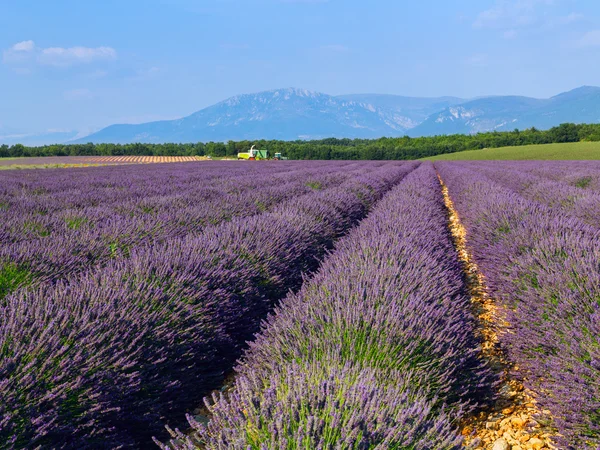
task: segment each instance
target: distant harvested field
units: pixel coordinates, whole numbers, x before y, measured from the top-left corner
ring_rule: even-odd
[[[163,163],[186,162],[207,160],[205,157],[195,156],[50,156],[52,157],[10,158],[4,158],[0,159],[0,169],[21,168],[41,168],[64,167],[75,167],[82,166],[105,165],[136,164],[157,163]]]
[[[475,150],[443,154],[423,159],[426,160],[434,161],[451,160],[600,160],[600,142],[579,142],[577,143],[562,143],[538,145],[518,146],[494,148]]]

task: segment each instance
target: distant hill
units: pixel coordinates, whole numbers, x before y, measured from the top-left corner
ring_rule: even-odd
[[[75,131],[51,131],[36,133],[28,133],[15,130],[7,129],[0,127],[0,145],[4,144],[8,145],[21,144],[27,146],[38,146],[50,143],[61,143],[75,138],[79,132]]]
[[[112,125],[78,141],[81,142],[111,142],[115,143],[142,142],[179,142],[272,139],[291,140],[333,137],[366,138],[403,135],[414,123],[410,117],[399,114],[392,108],[379,107],[367,101],[332,96],[306,90],[290,88],[236,96],[181,119],[148,123],[137,125]]]
[[[458,105],[466,102],[466,100],[454,97],[422,98],[380,94],[354,94],[338,96],[336,98],[368,104],[372,105],[381,110],[387,111],[395,115],[399,121],[403,123],[406,129],[411,129],[424,121],[432,114],[440,111],[451,106]]]
[[[419,125],[410,130],[409,135],[414,136],[426,136],[448,134],[469,134],[488,131],[509,131],[516,128],[523,129],[534,127],[541,129],[548,129],[559,124],[568,122],[575,123],[600,123],[600,87],[582,87],[547,99],[538,99],[523,97],[504,96],[483,98],[448,107],[436,114],[432,115]]]
[[[413,137],[449,134],[469,134],[496,130],[503,131],[533,127],[547,129],[565,122],[584,123],[600,123],[600,87],[583,87],[548,99],[508,96],[486,97],[468,100],[453,97],[421,98],[374,94],[363,94],[335,96],[299,89],[290,88],[236,96],[178,120],[153,122],[135,125],[113,125],[73,142],[116,143],[144,142],[149,143],[272,139],[286,140],[336,138],[363,138],[396,137],[408,134]]]

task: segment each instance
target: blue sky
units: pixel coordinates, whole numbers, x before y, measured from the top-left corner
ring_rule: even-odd
[[[40,132],[50,130],[75,130],[85,134],[113,123],[132,123],[180,117],[237,94],[292,86],[334,94],[357,93],[384,93],[415,96],[451,95],[465,97],[495,94],[513,94],[546,97],[583,85],[600,85],[600,3],[596,0],[311,0],[77,0],[1,0],[0,13],[0,134]]]

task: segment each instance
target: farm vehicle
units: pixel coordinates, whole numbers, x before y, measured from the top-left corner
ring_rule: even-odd
[[[274,157],[272,158],[271,157],[268,150],[256,149],[254,144],[248,152],[242,152],[237,154],[237,160],[271,160],[269,159],[279,160],[287,160],[287,157],[283,157],[281,153],[275,153]]]

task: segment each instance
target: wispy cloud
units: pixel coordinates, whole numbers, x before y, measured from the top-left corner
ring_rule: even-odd
[[[99,69],[92,72],[90,72],[87,76],[92,79],[98,79],[106,77],[109,73],[108,71]]]
[[[73,130],[66,128],[50,128],[46,130],[46,132],[51,133],[69,133],[73,132]]]
[[[95,96],[89,89],[85,88],[80,88],[76,89],[72,89],[64,92],[63,94],[65,99],[74,101],[75,100],[86,100],[91,99]]]
[[[551,17],[547,17],[545,23],[543,24],[545,29],[550,30],[562,27],[574,26],[576,23],[579,27],[579,22],[584,21],[586,17],[582,14],[573,12],[566,15],[560,15]]]
[[[35,43],[31,40],[27,40],[15,44],[10,48],[3,51],[3,62],[8,64],[11,63],[20,63],[25,61],[29,58],[35,47]]]
[[[586,17],[575,11],[565,15],[558,6],[568,4],[567,0],[496,0],[492,7],[478,14],[472,25],[476,29],[483,29],[496,30],[506,40],[514,39],[525,32],[555,32],[559,29],[574,25]]]
[[[487,54],[474,54],[476,55],[472,55],[465,60],[466,64],[473,67],[484,67],[488,66],[489,58]]]
[[[139,75],[148,76],[154,76],[161,72],[161,70],[160,68],[156,66],[152,66],[152,67],[142,70],[138,72]]]
[[[116,59],[117,55],[116,51],[110,47],[99,47],[93,48],[77,46],[68,48],[57,47],[53,47],[42,49],[38,57],[38,62],[42,64],[63,67],[70,66],[76,64],[85,64],[100,61],[112,60]]]
[[[153,66],[148,68],[137,70],[134,75],[128,77],[127,79],[130,81],[141,81],[153,79],[159,76],[163,71],[160,67]]]
[[[600,30],[593,30],[585,33],[580,39],[576,41],[576,46],[581,47],[596,47],[600,46]]]
[[[563,24],[570,24],[584,19],[586,17],[582,14],[573,12],[565,16],[558,17],[554,20],[558,23]]]
[[[67,48],[57,47],[40,48],[35,45],[34,41],[29,40],[17,43],[3,52],[3,62],[7,64],[14,64],[33,63],[58,67],[67,67],[78,64],[87,64],[98,61],[107,61],[117,59],[117,51],[111,47],[104,46],[91,48],[93,47],[76,46]]]
[[[17,52],[28,52],[33,50],[35,46],[34,41],[30,40],[26,40],[28,41],[23,41],[16,44],[10,49]]]
[[[553,4],[559,0],[497,0],[493,7],[480,13],[473,24],[474,28],[514,28],[530,24],[536,22],[539,18],[540,10]]]

